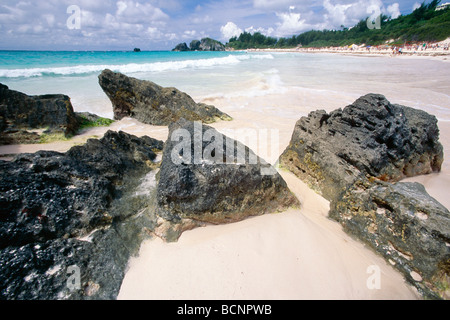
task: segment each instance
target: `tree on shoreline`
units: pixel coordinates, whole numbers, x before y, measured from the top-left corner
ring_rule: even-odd
[[[299,46],[308,47],[320,47],[343,46],[355,44],[364,44],[373,46],[385,44],[388,41],[394,44],[401,44],[415,42],[427,42],[440,41],[444,40],[450,36],[450,9],[440,10],[435,11],[441,0],[433,0],[428,4],[422,3],[420,7],[416,9],[409,15],[402,15],[395,19],[385,15],[381,15],[381,29],[369,29],[367,25],[367,19],[362,19],[354,27],[348,28],[341,26],[341,30],[313,30],[287,38],[275,38],[263,35],[259,31],[252,34],[248,32],[244,32],[237,36],[230,38],[227,47],[238,50],[247,49],[278,48],[291,48]]]

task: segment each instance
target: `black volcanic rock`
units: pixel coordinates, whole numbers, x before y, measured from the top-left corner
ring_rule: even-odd
[[[225,120],[231,120],[231,117],[212,106],[200,103],[196,103],[189,95],[174,88],[164,88],[150,81],[139,80],[110,70],[104,70],[99,76],[99,81],[100,85],[113,104],[114,117],[117,121],[125,117],[132,117],[144,123],[154,125],[168,125],[182,118],[194,121],[202,121],[206,123],[211,123],[220,119]]]
[[[0,84],[0,131],[4,133],[8,131],[15,131],[23,129],[37,129],[48,128],[47,132],[61,132],[67,135],[71,135],[75,134],[78,128],[78,120],[75,114],[69,97],[61,94],[49,95],[29,96],[23,93],[9,89],[6,85]]]
[[[155,225],[156,218],[152,209],[153,199],[150,193],[142,196],[136,194],[136,189],[146,175],[151,174],[156,156],[155,151],[163,148],[163,142],[146,137],[140,138],[121,132],[108,131],[101,140],[90,139],[85,145],[74,147],[65,153],[42,151],[32,154],[20,154],[11,162],[0,161],[0,298],[5,299],[114,299],[118,294],[129,256],[136,253],[142,240]],[[79,286],[74,289],[68,284],[69,272],[74,265],[80,273]]]
[[[315,111],[310,113],[308,117],[301,118],[297,123],[290,143],[280,158],[280,163],[293,172],[329,200],[334,199],[361,175],[369,175],[385,181],[398,181],[403,178],[440,171],[443,160],[443,148],[439,141],[439,131],[436,118],[423,111],[392,104],[382,95],[370,94],[360,98],[343,110],[339,109],[328,114],[324,111]]]
[[[282,178],[271,165],[255,155],[250,149],[239,142],[224,136],[214,129],[208,126],[182,119],[169,127],[169,139],[165,142],[157,190],[157,201],[164,218],[177,220],[184,219],[213,223],[223,223],[237,221],[249,216],[264,214],[286,209],[291,206],[299,205],[299,201],[291,192]],[[179,136],[183,137],[180,143]]]

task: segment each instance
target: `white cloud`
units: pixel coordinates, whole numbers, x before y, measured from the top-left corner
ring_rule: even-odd
[[[231,38],[237,36],[244,32],[234,23],[232,22],[227,22],[227,24],[221,27],[220,30],[224,39],[227,41]]]
[[[172,41],[178,39],[177,35],[174,33],[169,33],[165,34],[166,39],[170,41]]]
[[[156,7],[149,3],[143,3],[132,1],[126,1],[119,1],[115,4],[117,5],[116,17],[124,21],[132,23],[148,23],[152,21],[159,20],[167,19],[168,17],[162,10]]]
[[[418,2],[416,2],[413,6],[412,10],[414,11],[415,10],[421,7],[421,4]]]
[[[275,29],[270,27],[266,29],[261,27],[256,28],[253,26],[250,27],[246,28],[245,31],[249,33],[253,34],[257,32],[261,33],[262,34],[267,36],[271,36],[274,33]]]
[[[148,27],[146,31],[146,32],[150,39],[160,39],[163,35],[161,31],[158,28],[154,27]]]
[[[323,15],[325,28],[330,29],[337,29],[342,25],[348,27],[356,25],[361,19],[364,19],[370,16],[378,15],[382,13],[390,16],[395,19],[401,15],[399,3],[393,3],[386,8],[381,0],[370,0],[368,1],[364,0],[344,1],[334,4],[329,0],[324,0],[323,6],[326,11],[327,12]]]
[[[401,15],[398,2],[388,6],[387,9],[388,15],[390,15],[392,19],[396,19],[397,18]]]
[[[194,30],[187,30],[185,31],[184,31],[183,35],[183,39],[190,39],[194,38],[197,34],[198,33]]]
[[[269,36],[286,37],[313,29],[339,29],[342,24],[349,28],[372,14],[366,11],[371,6],[379,8],[381,12],[395,18],[401,13],[400,9],[411,9],[412,4],[416,1],[417,8],[423,0],[253,0],[209,0],[196,3],[177,0],[51,0],[41,1],[19,0],[0,0],[0,26],[1,32],[0,49],[27,48],[51,49],[74,48],[80,49],[103,48],[121,49],[131,46],[147,46],[154,49],[170,48],[173,42],[181,40],[185,37],[198,38],[206,34],[214,38],[227,41],[234,36],[238,36],[244,30],[251,33],[259,32]],[[77,4],[81,10],[81,30],[68,30],[66,22],[69,16],[66,12],[68,5]]]
[[[87,10],[82,9],[81,12],[81,17],[82,27],[85,28],[97,28],[102,26],[103,24],[102,23],[104,18],[100,15]]]
[[[293,0],[276,0],[278,1],[270,0],[254,0],[252,5],[256,8],[270,9],[279,8],[287,8],[292,5]]]
[[[208,15],[207,15],[203,17],[196,17],[192,19],[192,23],[197,24],[205,24],[215,21]]]
[[[26,9],[23,9],[19,7],[19,5],[14,6],[2,5],[1,6],[4,12],[0,13],[0,20],[3,24],[5,23],[22,22],[27,15],[27,13]]]
[[[128,6],[127,6],[126,2],[122,1],[118,1],[117,4],[117,8],[118,8],[116,13],[118,14],[116,15],[120,15],[124,13]]]
[[[47,24],[49,27],[53,27],[55,23],[55,16],[52,14],[45,14],[41,16],[46,20]]]
[[[356,4],[337,4],[335,5],[331,4],[329,0],[324,0],[324,1],[323,5],[327,12],[328,13],[324,15],[325,20],[330,24],[334,26],[346,25],[348,19],[347,14],[348,16],[347,10]]]
[[[290,13],[277,13],[276,15],[281,19],[281,23],[277,23],[277,27],[276,31],[277,35],[282,36],[295,34],[305,30],[306,26],[305,19],[301,19],[301,13],[288,12]]]

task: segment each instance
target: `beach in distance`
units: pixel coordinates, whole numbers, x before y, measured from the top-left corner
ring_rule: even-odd
[[[409,55],[368,54],[367,48],[333,53],[338,50],[254,50],[227,52],[28,52],[0,51],[0,82],[11,89],[33,95],[62,93],[69,96],[75,111],[92,113],[113,119],[113,107],[98,83],[98,75],[106,68],[143,80],[149,80],[165,87],[174,87],[188,94],[197,102],[213,105],[232,117],[233,121],[218,121],[209,125],[225,135],[248,129],[256,133],[275,132],[262,137],[253,151],[274,165],[290,142],[296,122],[316,109],[330,112],[348,105],[368,93],[382,94],[392,103],[423,110],[437,118],[444,155],[441,172],[405,179],[422,183],[429,194],[449,210],[450,165],[446,157],[450,152],[450,58],[443,49],[442,55]],[[177,242],[166,242],[155,236],[143,242],[137,256],[130,258],[118,299],[379,299],[422,299],[420,295],[389,262],[356,239],[345,233],[341,225],[328,217],[330,202],[312,190],[294,174],[285,169],[278,170],[301,204],[301,208],[292,208],[284,212],[264,215],[225,225],[209,225],[184,232]],[[57,141],[47,144],[0,146],[0,159],[10,160],[15,154],[45,150],[66,151],[75,145],[84,144],[88,138],[101,138],[107,130],[122,131],[138,136],[146,136],[165,141],[169,132],[168,127],[144,124],[132,118],[126,117],[106,127],[91,128],[67,141]],[[154,188],[154,181],[147,187]]]
[[[354,44],[349,46],[333,47],[322,47],[318,48],[312,47],[301,47],[286,49],[247,49],[251,52],[289,52],[312,53],[334,53],[344,55],[354,55],[377,56],[404,57],[418,57],[433,58],[441,60],[448,60],[450,43],[450,37],[445,40],[431,43],[427,42],[404,45],[397,45],[387,44],[375,46],[365,45],[358,45]]]

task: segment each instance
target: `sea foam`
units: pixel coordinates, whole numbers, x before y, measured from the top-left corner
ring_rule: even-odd
[[[144,63],[117,64],[113,65],[105,64],[85,65],[87,64],[73,66],[38,68],[4,69],[0,69],[0,78],[25,78],[51,76],[70,76],[83,75],[91,73],[98,73],[105,69],[110,69],[114,71],[129,74],[143,72],[154,72],[175,71],[185,69],[189,69],[208,68],[223,65],[234,65],[246,60],[255,59],[275,59],[271,54],[246,54],[244,55],[229,55],[225,57],[202,59],[189,59],[185,60]]]

